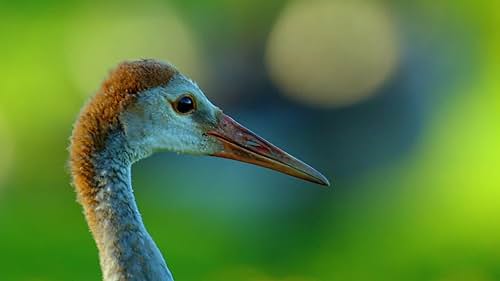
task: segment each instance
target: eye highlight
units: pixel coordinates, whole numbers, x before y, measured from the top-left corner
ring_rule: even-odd
[[[176,101],[174,102],[173,106],[175,110],[179,113],[184,114],[188,114],[192,112],[196,109],[196,105],[194,100],[193,97],[189,96],[190,95],[186,95],[181,97]]]

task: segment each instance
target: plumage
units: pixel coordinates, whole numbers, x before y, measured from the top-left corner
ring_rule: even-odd
[[[95,196],[94,170],[93,156],[103,149],[108,135],[120,125],[118,120],[119,114],[127,109],[136,100],[138,95],[149,89],[168,84],[169,81],[178,71],[171,65],[153,60],[139,60],[141,61],[124,62],[111,72],[107,80],[102,85],[94,97],[84,106],[74,127],[70,152],[71,170],[80,199],[87,206],[93,205]],[[88,217],[93,221],[93,215],[89,212]]]
[[[131,182],[131,167],[133,163],[150,155],[154,152],[163,150],[228,158],[250,163],[273,169],[293,176],[324,185],[329,184],[327,179],[311,167],[281,150],[248,130],[226,115],[209,101],[195,83],[175,69],[172,65],[154,60],[141,60],[121,63],[103,83],[100,89],[83,108],[74,126],[70,148],[70,164],[72,177],[78,200],[83,207],[85,217],[98,248],[103,279],[107,281],[158,280],[174,280],[160,251],[146,230],[135,202]]]

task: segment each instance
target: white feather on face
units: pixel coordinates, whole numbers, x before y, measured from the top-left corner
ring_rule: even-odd
[[[140,95],[137,101],[121,114],[120,118],[128,144],[142,157],[146,156],[155,151],[168,151],[192,154],[210,154],[220,149],[220,144],[205,134],[206,128],[217,125],[217,117],[222,111],[210,102],[196,84],[178,73],[165,87],[158,87],[148,90]],[[175,103],[178,99],[187,95],[191,96],[195,104],[195,111],[183,115],[174,109]]]

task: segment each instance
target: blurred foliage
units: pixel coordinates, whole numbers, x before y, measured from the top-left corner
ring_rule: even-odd
[[[77,203],[66,168],[68,138],[80,107],[117,60],[151,55],[174,63],[198,80],[210,98],[244,124],[317,167],[334,180],[334,187],[329,191],[259,168],[223,160],[160,154],[134,165],[134,182],[137,199],[148,228],[162,250],[177,280],[313,281],[326,280],[500,280],[499,172],[500,144],[500,32],[499,1],[377,1],[392,19],[400,50],[393,73],[371,90],[369,98],[350,103],[321,105],[307,101],[315,95],[305,91],[300,99],[288,99],[288,88],[270,78],[271,60],[264,59],[273,28],[293,1],[140,1],[37,1],[3,1],[0,5],[0,178],[0,280],[42,281],[55,280],[98,280],[100,276],[97,252]],[[333,54],[332,48],[316,48],[314,52],[302,51],[303,63]],[[327,64],[300,75],[305,82],[330,69]],[[354,15],[341,23],[345,33],[353,32],[350,24],[364,20]],[[323,84],[321,95],[335,95],[335,85]],[[301,70],[301,60],[288,60],[297,63],[282,72]],[[325,24],[321,34],[328,40],[332,27]],[[150,16],[154,20],[141,26],[136,19]],[[299,30],[295,36],[305,36],[314,30]],[[173,21],[179,27],[168,29]]]

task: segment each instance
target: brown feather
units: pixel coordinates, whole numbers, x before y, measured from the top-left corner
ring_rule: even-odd
[[[103,83],[100,89],[82,110],[73,130],[70,149],[70,166],[71,172],[80,203],[84,206],[85,211],[91,230],[94,230],[96,220],[91,207],[95,205],[95,198],[97,191],[95,180],[95,169],[93,159],[104,147],[109,133],[113,130],[120,127],[119,120],[119,114],[134,103],[139,95],[146,90],[167,84],[177,72],[173,66],[153,60],[142,60],[138,61],[123,62],[115,69]]]

